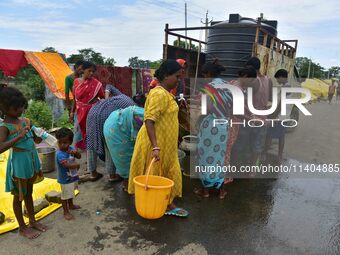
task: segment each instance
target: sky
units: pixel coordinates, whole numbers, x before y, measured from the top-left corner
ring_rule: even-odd
[[[283,40],[295,39],[299,40],[297,55],[311,58],[315,62],[320,63],[323,67],[340,66],[340,5],[337,0],[284,0],[249,0],[245,1],[229,0],[164,0],[160,1],[148,0],[0,0],[0,48],[40,51],[46,47],[54,47],[60,52],[67,54],[77,53],[77,49],[92,48],[105,56],[114,58],[119,66],[127,65],[130,57],[137,56],[141,59],[157,60],[162,58],[162,45],[164,41],[164,24],[169,23],[170,27],[184,27],[185,22],[184,13],[184,3],[187,2],[188,12],[188,26],[201,26],[207,11],[210,20],[218,21],[227,20],[230,13],[239,13],[242,17],[258,18],[262,12],[265,18],[278,21],[278,37]],[[195,31],[187,34],[198,39],[204,39],[204,31]],[[177,38],[170,38],[171,42]]]

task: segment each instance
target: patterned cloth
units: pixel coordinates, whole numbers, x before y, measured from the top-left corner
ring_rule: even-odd
[[[128,67],[115,67],[114,72],[114,76],[115,86],[124,94],[131,97],[132,95],[132,68]]]
[[[103,128],[106,120],[112,112],[118,109],[122,109],[131,106],[135,104],[131,98],[125,95],[111,85],[110,84],[107,88],[112,96],[112,97],[98,102],[93,106],[89,112],[87,119],[87,149],[96,152],[101,159],[105,160],[104,141]]]
[[[216,89],[214,86],[226,84],[222,79],[215,79],[207,85],[206,85],[204,90],[206,94],[208,94],[213,102],[212,109],[209,109],[209,114],[203,119],[198,136],[199,137],[198,150],[198,161],[201,168],[199,175],[203,186],[207,188],[213,187],[220,188],[224,182],[225,174],[223,171],[218,171],[217,166],[223,168],[229,136],[229,124],[214,125],[214,119],[224,119],[228,120],[231,113],[232,105],[232,96],[229,90]],[[217,171],[213,171],[213,168],[207,168],[211,166]]]
[[[25,52],[25,57],[30,64],[35,68],[44,81],[44,82],[55,96],[61,99],[65,99],[65,77],[73,72],[60,55],[59,53],[41,52]]]
[[[136,106],[131,106],[124,109],[120,109],[113,112],[105,122],[104,127],[104,134],[107,146],[108,146],[112,159],[117,169],[117,173],[123,178],[127,179],[129,177],[130,165],[131,160],[134,148],[136,137],[139,130],[142,124],[138,125],[137,121],[134,119],[136,116],[143,121],[144,115],[144,109],[140,107]]]
[[[149,91],[144,91],[143,86],[143,79],[142,70],[140,69],[136,69],[136,92],[139,93],[144,93],[144,94],[148,92]]]
[[[151,70],[149,69],[142,69],[142,74],[143,88],[143,92],[144,94],[149,92],[149,86],[152,80]]]
[[[96,171],[97,165],[97,161],[98,155],[96,152],[96,151],[91,150],[87,150],[87,170],[90,172]],[[105,143],[104,147],[105,155],[105,169],[108,175],[112,175],[116,173],[116,168],[113,162],[111,156],[110,158],[110,153]]]
[[[157,175],[161,175],[174,181],[174,186],[171,193],[170,202],[171,203],[175,197],[182,197],[182,178],[177,150],[179,126],[178,117],[179,108],[173,96],[161,86],[158,86],[151,90],[146,100],[144,120],[151,120],[155,122],[155,131],[158,145],[160,148],[160,162],[155,163],[152,169],[152,174]],[[134,187],[133,178],[144,174],[145,169],[150,163],[152,159],[152,147],[145,124],[141,128],[138,134],[131,162],[129,181],[128,191],[130,194],[134,194]]]
[[[117,67],[101,65],[98,65],[96,71],[94,75],[99,81],[101,81],[104,86],[109,84],[113,84],[124,94],[128,96],[132,96],[132,68],[128,67]]]
[[[83,140],[86,138],[86,125],[87,117],[89,112],[96,102],[98,102],[99,98],[104,98],[104,91],[100,82],[94,78],[90,78],[85,80],[79,78],[74,81],[73,89],[74,91],[74,95],[76,103],[76,110],[78,121],[82,134]]]

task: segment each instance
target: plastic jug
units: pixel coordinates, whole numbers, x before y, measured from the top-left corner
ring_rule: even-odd
[[[40,128],[33,126],[32,125],[32,129],[37,136],[41,138],[48,144],[53,147],[56,147],[57,145],[57,139],[53,136],[51,135],[41,128]]]

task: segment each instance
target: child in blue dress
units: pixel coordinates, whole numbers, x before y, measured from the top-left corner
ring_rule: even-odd
[[[10,154],[8,160],[6,175],[6,192],[10,192],[14,195],[13,202],[13,210],[19,225],[19,234],[30,239],[33,239],[39,236],[41,232],[45,232],[48,228],[35,220],[32,194],[33,190],[33,185],[36,181],[38,177],[42,177],[40,162],[34,142],[38,142],[39,139],[35,136],[31,130],[32,125],[29,119],[20,117],[27,107],[27,100],[20,91],[15,88],[0,84],[0,110],[5,115],[4,119],[0,124],[0,154],[10,149]],[[23,199],[27,209],[29,221],[28,227],[24,221],[22,211],[22,203]]]
[[[70,212],[70,210],[80,209],[80,206],[73,204],[75,185],[79,178],[77,172],[80,166],[79,163],[75,162],[75,158],[80,159],[82,155],[71,146],[73,139],[73,133],[70,129],[66,128],[62,128],[57,131],[56,136],[58,143],[59,150],[57,152],[56,157],[57,161],[58,177],[58,181],[61,186],[61,197],[62,205],[64,213],[64,218],[67,220],[71,220],[75,218]]]

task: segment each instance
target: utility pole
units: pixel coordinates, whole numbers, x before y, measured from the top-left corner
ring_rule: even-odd
[[[311,59],[309,59],[308,73],[308,80],[310,78],[311,64]]]
[[[213,20],[212,18],[209,22],[208,14],[208,10],[207,9],[205,22],[204,21],[203,23],[201,19],[201,23],[205,25],[206,28],[205,33],[205,42],[207,42],[208,33],[208,29],[207,28],[209,25]]]
[[[187,38],[187,4],[185,1],[185,35]],[[185,49],[189,48],[188,47],[187,43],[187,39],[185,39]]]

